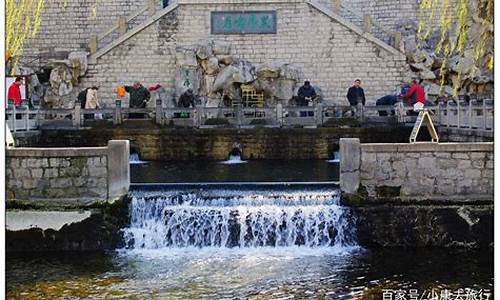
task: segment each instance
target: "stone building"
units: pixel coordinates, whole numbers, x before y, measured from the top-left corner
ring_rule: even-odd
[[[412,0],[399,1],[393,0],[376,1],[360,0],[329,1],[325,0],[257,0],[253,1],[235,0],[175,0],[166,8],[161,7],[161,1],[103,0],[67,0],[64,5],[58,1],[50,2],[43,16],[41,30],[37,37],[29,42],[25,51],[27,59],[34,56],[40,58],[34,62],[42,65],[52,58],[64,58],[72,51],[89,51],[87,72],[80,79],[78,89],[94,85],[100,86],[100,93],[105,105],[111,105],[114,101],[114,88],[120,84],[129,84],[138,79],[146,86],[160,84],[165,87],[169,96],[179,97],[176,87],[176,75],[178,80],[179,64],[178,49],[199,44],[206,40],[230,43],[230,55],[249,62],[256,67],[272,64],[288,64],[298,71],[295,89],[305,80],[309,80],[320,89],[326,103],[347,104],[345,93],[355,78],[362,79],[368,103],[373,103],[378,98],[394,91],[408,70],[404,49],[392,34],[397,30],[401,20],[417,20],[418,1]],[[274,32],[265,34],[218,34],[213,32],[211,17],[214,12],[235,12],[262,12],[275,13],[276,21]],[[95,35],[101,36],[108,31],[112,32],[99,40],[92,52],[89,44]],[[110,31],[119,21],[122,16],[122,25]]]

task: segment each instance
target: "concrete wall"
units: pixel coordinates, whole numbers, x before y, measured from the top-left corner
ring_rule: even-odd
[[[6,158],[6,178],[7,200],[25,201],[34,203],[48,201],[68,200],[80,203],[91,203],[109,200],[113,201],[127,193],[130,174],[128,162],[129,146],[127,141],[109,141],[109,147],[77,148],[13,148],[7,149]]]
[[[493,143],[444,143],[440,144],[430,143],[402,144],[361,144],[355,139],[341,139],[340,145],[341,164],[340,179],[343,190],[348,193],[356,193],[359,186],[366,188],[368,196],[381,198],[394,196],[399,197],[436,197],[460,196],[464,198],[468,195],[492,197],[494,184],[493,179],[494,157]]]

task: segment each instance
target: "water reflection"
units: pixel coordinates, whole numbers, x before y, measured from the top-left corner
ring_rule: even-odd
[[[274,248],[254,249],[229,249],[211,248],[120,252],[106,255],[64,256],[37,258],[7,258],[7,299],[209,299],[276,299],[289,296],[293,299],[373,299],[381,299],[382,289],[416,289],[422,292],[431,288],[455,290],[459,288],[493,289],[493,252],[471,253],[447,250],[390,250],[360,251],[343,255],[333,252],[329,253],[296,247],[278,250]]]

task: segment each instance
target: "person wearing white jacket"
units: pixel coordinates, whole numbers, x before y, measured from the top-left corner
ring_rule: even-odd
[[[87,90],[85,109],[96,109],[100,108],[100,105],[98,100],[97,93],[98,88],[94,86],[94,87],[91,88]],[[95,113],[95,118],[93,114],[86,114],[89,118],[102,119],[102,115],[99,113]]]

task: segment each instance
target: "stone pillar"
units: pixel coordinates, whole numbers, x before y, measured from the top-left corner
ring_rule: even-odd
[[[96,53],[98,48],[98,39],[97,35],[92,35],[90,39],[89,46],[90,54]]]
[[[127,32],[128,28],[127,20],[125,16],[120,16],[118,20],[118,31],[120,34],[121,35],[125,34]]]
[[[341,0],[333,0],[333,12],[340,15],[341,14],[341,10],[342,2]]]
[[[130,186],[130,173],[129,156],[130,152],[128,140],[110,140],[108,143],[108,153],[107,157],[108,171],[108,201],[112,202],[127,194]]]
[[[317,103],[316,106],[315,117],[316,115],[316,124],[319,126],[323,124],[323,104],[321,103]]]
[[[156,12],[156,1],[154,0],[148,0],[147,3],[147,7],[149,16],[153,16]]]
[[[401,50],[402,42],[402,33],[398,31],[397,31],[395,32],[394,33],[394,48]]]
[[[341,138],[339,143],[340,149],[340,190],[346,193],[352,194],[357,192],[360,184],[360,176],[361,154],[361,148],[359,139],[355,138]]]
[[[122,123],[122,115],[121,104],[121,100],[119,99],[118,98],[115,102],[116,106],[115,107],[115,112],[113,121],[114,125],[117,125]]]
[[[73,126],[77,127],[78,129],[81,125],[81,105],[80,101],[76,100],[75,103],[73,114]]]
[[[373,23],[372,17],[370,15],[366,14],[365,14],[363,18],[363,27],[364,31],[368,33],[372,33]]]
[[[156,116],[155,114],[156,120],[156,124],[161,125],[163,125],[163,108],[162,99],[158,94],[158,98],[156,100]]]
[[[276,106],[276,113],[277,123],[281,128],[283,125],[283,105],[280,103],[279,102]]]

